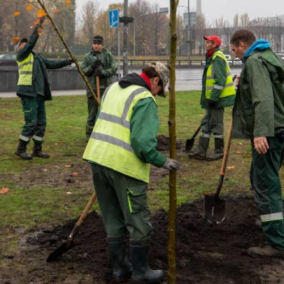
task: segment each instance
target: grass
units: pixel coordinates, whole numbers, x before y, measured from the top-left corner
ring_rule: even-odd
[[[23,116],[19,99],[0,99],[1,115],[0,113],[1,124],[0,133],[2,141],[0,151],[0,189],[5,186],[10,189],[8,193],[0,196],[0,235],[17,227],[21,227],[28,230],[62,223],[72,218],[77,217],[85,206],[92,193],[92,186],[90,174],[83,172],[83,166],[87,165],[81,158],[86,145],[85,140],[85,124],[87,112],[86,96],[64,96],[55,98],[46,104],[48,123],[45,139],[44,150],[52,155],[50,159],[34,159],[30,161],[23,161],[13,154],[16,148],[20,131],[23,124]],[[204,191],[214,191],[218,182],[221,161],[207,162],[189,160],[184,152],[179,151],[178,155],[181,165],[181,169],[178,173],[177,186],[177,205],[190,202],[203,196]],[[242,191],[249,192],[250,185],[249,181],[250,153],[249,141],[233,140],[228,165],[227,175],[223,188],[223,194],[232,194],[236,191]],[[200,92],[195,90],[190,92],[177,92],[176,96],[177,106],[177,139],[183,142],[191,136],[199,125],[204,112],[199,105]],[[168,175],[150,186],[149,195],[150,208],[154,211],[160,208],[168,209]],[[160,125],[160,134],[168,136],[168,99],[158,98]],[[67,185],[61,182],[56,185],[56,179],[61,180],[67,177],[76,170],[81,171],[81,182]],[[227,108],[225,114],[226,133],[230,122],[231,109]],[[65,164],[74,164],[74,168],[66,168]],[[213,139],[211,139],[210,152],[214,148]],[[45,181],[51,179],[51,183],[40,183],[41,179]],[[31,182],[32,178],[37,179],[36,183]],[[98,204],[94,208],[98,209]]]

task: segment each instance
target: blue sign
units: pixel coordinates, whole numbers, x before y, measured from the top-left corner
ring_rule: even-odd
[[[119,10],[110,10],[109,13],[109,23],[110,27],[114,28],[118,28],[119,26]]]

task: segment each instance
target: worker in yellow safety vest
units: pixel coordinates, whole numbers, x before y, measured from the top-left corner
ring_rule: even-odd
[[[235,88],[232,77],[229,64],[225,56],[220,49],[221,43],[221,39],[215,35],[210,36],[204,36],[206,51],[206,61],[202,81],[202,92],[200,104],[206,112],[201,122],[201,133],[197,149],[189,153],[189,158],[212,161],[220,159],[223,157],[224,140],[224,107],[234,106],[235,96]],[[209,144],[211,134],[213,134],[215,142],[215,150],[207,159],[206,156]]]
[[[154,62],[145,66],[140,75],[134,73],[123,77],[120,81],[109,86],[106,90],[102,99],[99,113],[92,133],[84,154],[83,158],[91,163],[94,183],[107,234],[113,268],[113,277],[115,281],[123,281],[131,276],[132,283],[140,283],[146,281],[154,282],[162,280],[163,271],[150,269],[148,263],[149,241],[152,230],[152,226],[150,222],[150,214],[146,194],[150,171],[150,164],[173,171],[178,169],[178,164],[176,160],[167,158],[156,149],[157,143],[156,137],[159,126],[159,120],[157,112],[156,95],[165,96],[165,88],[168,81],[169,71],[165,65],[159,62]],[[126,240],[129,234],[131,262],[128,261]]]

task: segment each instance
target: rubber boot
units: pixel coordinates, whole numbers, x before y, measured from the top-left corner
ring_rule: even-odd
[[[132,275],[130,284],[131,283],[156,283],[161,281],[164,275],[163,271],[161,270],[152,270],[149,266],[148,261],[149,247],[149,243],[148,241],[140,242],[136,242],[132,241],[131,243],[130,241],[130,251],[132,267]]]
[[[132,272],[132,268],[127,256],[127,252],[126,241],[125,237],[109,237],[108,240],[110,251],[111,260],[113,268],[113,280],[116,282],[122,282],[130,278]]]
[[[19,138],[19,142],[17,150],[15,153],[17,155],[21,158],[25,160],[31,160],[32,158],[32,156],[26,153],[27,145],[29,142],[29,141],[27,142],[20,139]]]
[[[196,150],[190,153],[189,153],[188,157],[191,159],[195,159],[204,160],[206,159],[206,154],[208,149],[209,143],[209,139],[211,138],[207,138],[200,136],[199,138],[199,142]]]
[[[218,160],[223,158],[224,152],[224,139],[222,138],[215,138],[215,149],[214,153],[210,155],[207,159],[209,161],[213,161]]]
[[[34,142],[34,147],[32,155],[33,157],[48,158],[50,157],[50,155],[42,152],[42,143]]]

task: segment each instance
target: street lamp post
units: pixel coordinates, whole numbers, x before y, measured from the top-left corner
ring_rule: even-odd
[[[188,6],[179,6],[177,7],[182,7],[187,8],[188,14],[188,18],[187,33],[187,41],[189,45],[188,44],[189,48],[189,54],[191,53],[191,49],[190,36],[190,0],[188,0]]]
[[[157,12],[151,13],[147,13],[139,15],[134,21],[134,39],[133,52],[133,56],[136,56],[136,23],[139,21],[137,20],[143,16],[155,14],[168,14],[168,8],[159,8],[161,9]]]

